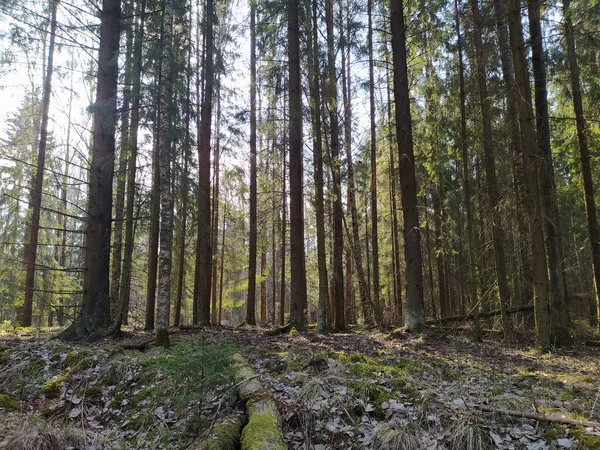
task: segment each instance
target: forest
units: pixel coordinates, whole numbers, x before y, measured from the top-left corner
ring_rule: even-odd
[[[600,449],[600,231],[595,203],[600,174],[600,3],[596,0],[138,0],[0,0],[0,317],[0,448],[15,449],[411,449]]]

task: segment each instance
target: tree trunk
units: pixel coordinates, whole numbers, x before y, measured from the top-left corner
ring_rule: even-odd
[[[283,152],[282,165],[282,214],[280,226],[281,226],[281,273],[280,318],[280,324],[282,327],[285,323],[285,312],[286,290],[286,241],[287,219],[287,198],[286,175],[286,150],[285,143],[282,147]]]
[[[535,312],[536,344],[546,349],[550,344],[550,331],[548,293],[548,279],[539,190],[538,179],[540,161],[537,149],[537,138],[535,130],[528,70],[524,50],[523,35],[520,12],[520,0],[509,0],[509,19],[510,39],[514,66],[516,87],[518,92],[518,110],[523,150],[525,183],[526,187],[526,203],[524,207],[528,214],[533,268],[532,272],[535,298],[534,303]]]
[[[317,332],[324,333],[326,326],[326,306],[329,302],[327,263],[325,236],[324,188],[323,165],[323,149],[321,123],[320,71],[319,58],[317,0],[312,0],[312,18],[311,37],[308,41],[308,48],[310,60],[310,74],[309,85],[311,100],[311,110],[313,130],[313,154],[315,193],[314,205],[316,222],[318,271],[319,281],[317,319]]]
[[[40,129],[36,173],[30,192],[30,222],[28,226],[28,240],[24,249],[24,260],[26,268],[25,295],[21,324],[22,328],[32,326],[33,300],[35,280],[37,250],[41,207],[48,131],[49,110],[52,87],[53,63],[57,22],[56,17],[59,0],[53,0],[47,61],[44,79],[42,106],[42,113]]]
[[[331,139],[330,150],[331,156],[330,160],[334,195],[333,202],[333,237],[334,241],[333,254],[333,264],[332,268],[334,281],[334,326],[341,331],[346,328],[345,318],[344,297],[343,256],[343,212],[341,194],[341,176],[339,130],[337,107],[337,76],[335,64],[333,17],[333,0],[327,0],[325,7],[327,38],[328,72],[328,79],[326,85],[326,92],[330,126],[330,133]]]
[[[123,101],[121,115],[121,124],[120,147],[119,163],[116,175],[115,214],[113,234],[111,279],[110,296],[111,317],[115,319],[120,288],[123,240],[123,228],[127,167],[129,147],[130,121],[131,88],[132,78],[134,23],[133,17],[134,1],[124,2],[125,12],[124,16],[128,18],[123,22],[126,30],[126,45],[125,72],[123,90]]]
[[[524,183],[522,149],[517,110],[517,93],[515,87],[514,71],[507,26],[506,6],[504,2],[494,0],[494,6],[500,51],[501,63],[506,95],[507,107],[506,113],[510,129],[515,191],[517,223],[519,235],[520,269],[521,280],[519,289],[520,295],[519,305],[528,304],[533,297],[533,290],[531,269],[532,265],[527,236],[527,226],[523,209],[524,199],[523,201]]]
[[[118,59],[120,24],[120,0],[104,0],[101,15],[101,22],[98,77],[93,125],[93,141],[89,173],[88,214],[85,238],[85,252],[82,308],[79,315],[71,327],[64,331],[63,337],[83,337],[95,334],[97,330],[107,327],[110,321],[110,305],[109,301],[110,279],[110,238],[112,211],[112,186],[114,166],[115,142],[115,125],[117,121],[117,110],[116,103],[118,80]]]
[[[145,330],[149,331],[154,329],[155,321],[156,292],[157,282],[158,258],[159,235],[160,205],[159,193],[160,189],[159,156],[159,124],[161,119],[159,110],[157,110],[156,115],[154,148],[152,158],[152,188],[150,202],[150,223],[148,237],[148,266],[147,293],[145,317]],[[162,77],[159,73],[158,86],[162,85]]]
[[[162,79],[159,88],[159,104],[160,116],[158,142],[159,158],[160,229],[159,234],[159,271],[156,325],[156,345],[169,348],[169,337],[168,332],[170,311],[172,253],[173,225],[173,204],[171,178],[172,145],[171,140],[172,131],[170,106],[172,94],[172,84],[177,75],[172,73],[172,63],[173,51],[172,47],[173,29],[173,0],[165,0],[163,11],[163,22],[161,67]]]
[[[250,217],[249,256],[248,283],[248,294],[246,306],[246,322],[250,325],[256,325],[256,313],[255,309],[256,297],[256,280],[257,238],[257,159],[256,145],[257,141],[256,130],[256,0],[250,0],[250,67],[251,71],[250,76],[250,209],[249,213]]]
[[[424,318],[422,260],[417,202],[417,190],[410,109],[410,101],[408,85],[408,75],[406,55],[405,28],[402,0],[391,0],[391,10],[392,49],[394,72],[394,97],[396,108],[396,131],[399,150],[399,159],[403,214],[404,218],[404,234],[407,288],[406,295],[406,306],[405,323],[408,329],[418,331],[424,327]]]
[[[600,230],[598,226],[591,161],[588,140],[588,128],[585,121],[582,100],[582,91],[580,83],[580,72],[577,58],[570,0],[563,0],[563,11],[568,63],[571,81],[571,87],[575,117],[580,159],[589,238],[592,252],[592,262],[597,310],[590,313],[590,324],[598,327],[598,317],[600,317]]]
[[[299,330],[304,329],[304,316],[303,312],[307,305],[304,235],[303,182],[302,133],[302,101],[299,42],[299,25],[298,2],[294,0],[288,0],[288,44],[289,66],[289,115],[290,119],[289,132],[290,160],[290,252],[291,274],[290,323]]]
[[[219,219],[220,179],[220,156],[221,146],[220,142],[221,120],[221,76],[220,72],[217,81],[217,112],[216,135],[216,140],[213,154],[214,156],[214,182],[212,204],[213,221],[212,224],[212,284],[211,295],[212,299],[211,314],[211,323],[218,326],[217,283],[217,256]]]
[[[380,329],[383,325],[382,320],[382,306],[380,298],[380,292],[381,288],[380,283],[379,255],[378,234],[377,184],[377,152],[376,129],[375,104],[375,95],[373,43],[373,29],[372,18],[373,0],[368,0],[367,4],[368,14],[368,29],[367,33],[368,37],[369,93],[370,115],[370,153],[371,175],[370,185],[371,203],[371,233],[373,264],[373,296],[372,300],[374,309],[375,320]]]
[[[364,270],[361,244],[359,230],[359,219],[356,204],[356,193],[354,177],[354,169],[352,151],[352,140],[351,136],[352,122],[351,87],[350,56],[349,50],[346,60],[346,65],[342,73],[344,106],[345,108],[345,145],[347,164],[347,169],[346,173],[347,181],[347,207],[351,217],[352,225],[352,241],[351,246],[358,278],[360,300],[364,323],[369,327],[373,325],[373,305],[370,298],[369,291]]]
[[[175,327],[180,327],[183,293],[184,289],[185,271],[187,223],[189,195],[188,193],[189,161],[191,157],[190,127],[191,117],[191,30],[192,15],[190,10],[190,27],[188,31],[188,46],[187,59],[186,82],[185,117],[185,130],[183,156],[184,162],[181,185],[181,227],[178,242],[176,246],[179,250],[178,267],[177,274],[178,274],[174,312],[174,319],[173,323]]]
[[[460,124],[461,130],[460,137],[464,190],[464,198],[467,220],[467,242],[469,257],[469,274],[468,281],[469,287],[468,291],[470,308],[473,310],[474,324],[474,338],[477,342],[481,339],[481,335],[479,317],[479,312],[480,308],[477,294],[478,290],[478,276],[475,255],[476,243],[474,233],[474,224],[471,183],[472,179],[472,171],[469,163],[471,160],[468,150],[466,119],[466,101],[462,41],[458,0],[455,0],[455,17],[458,46],[460,103]]]
[[[547,261],[550,278],[550,301],[551,339],[554,345],[568,344],[572,341],[569,332],[569,318],[567,306],[567,296],[562,253],[560,218],[558,208],[553,162],[550,140],[546,78],[546,69],[542,39],[540,0],[527,0],[529,20],[530,37],[535,94],[535,107],[538,150],[542,160],[542,169],[539,174],[540,186],[540,196],[547,254]]]
[[[119,334],[122,320],[127,318],[129,307],[129,302],[133,256],[135,183],[138,146],[138,135],[141,89],[142,59],[142,51],[144,36],[145,12],[146,0],[142,0],[139,14],[140,18],[135,41],[133,60],[132,89],[131,98],[132,102],[130,130],[128,149],[129,158],[128,165],[125,220],[125,237],[122,274],[122,279],[120,285],[119,304],[113,330]]]
[[[214,0],[207,0],[206,4],[205,25],[205,50],[206,54],[204,68],[204,93],[201,110],[199,142],[199,180],[198,219],[197,265],[195,277],[194,300],[197,305],[197,323],[202,326],[210,325],[210,299],[211,277],[211,261],[212,257],[210,233],[210,150],[212,115],[213,83],[214,66],[213,61],[213,42]]]
[[[395,314],[398,321],[402,318],[403,311],[402,288],[401,281],[400,260],[399,227],[397,211],[396,182],[396,169],[394,157],[395,145],[393,137],[393,126],[392,104],[390,96],[391,78],[389,68],[386,72],[387,110],[389,124],[388,137],[389,142],[390,174],[391,209],[392,225],[392,240],[394,268],[395,272],[394,281]]]
[[[473,35],[476,57],[477,79],[482,126],[482,135],[486,177],[487,194],[492,225],[492,237],[496,274],[500,299],[500,309],[506,311],[510,306],[510,292],[508,284],[504,246],[505,236],[504,229],[501,222],[502,218],[500,207],[500,195],[496,173],[496,168],[491,121],[490,103],[491,99],[488,95],[486,75],[486,57],[483,46],[481,18],[478,0],[470,0],[475,29]],[[507,313],[503,313],[502,320],[505,336],[509,336],[512,331],[511,323]]]

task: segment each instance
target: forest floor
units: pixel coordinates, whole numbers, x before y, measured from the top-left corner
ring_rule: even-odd
[[[282,417],[282,429],[286,447],[293,449],[526,449],[600,449],[600,348],[592,346],[546,352],[531,350],[531,343],[507,346],[489,336],[477,345],[464,336],[431,330],[421,334],[400,334],[395,339],[378,332],[355,332],[317,335],[314,331],[268,336],[261,330],[246,328],[215,328],[172,333],[173,348],[166,350],[141,345],[141,350],[124,348],[126,344],[147,342],[152,335],[130,331],[121,342],[109,338],[87,345],[75,345],[49,339],[49,333],[0,334],[0,449],[31,449],[43,442],[55,443],[47,449],[195,449],[220,417],[245,410],[234,389],[232,355],[240,352],[253,368],[265,389],[275,400]]]

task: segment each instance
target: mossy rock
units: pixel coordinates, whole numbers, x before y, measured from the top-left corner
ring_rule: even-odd
[[[18,409],[19,403],[19,402],[8,395],[4,394],[0,394],[0,408],[1,408],[12,411]]]

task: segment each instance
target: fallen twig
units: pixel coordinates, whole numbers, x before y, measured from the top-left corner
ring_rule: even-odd
[[[477,408],[483,412],[506,415],[510,416],[523,418],[546,422],[595,428],[600,430],[600,422],[568,418],[553,414],[547,414],[527,412],[507,410],[503,409],[497,409],[485,406],[477,406]]]

